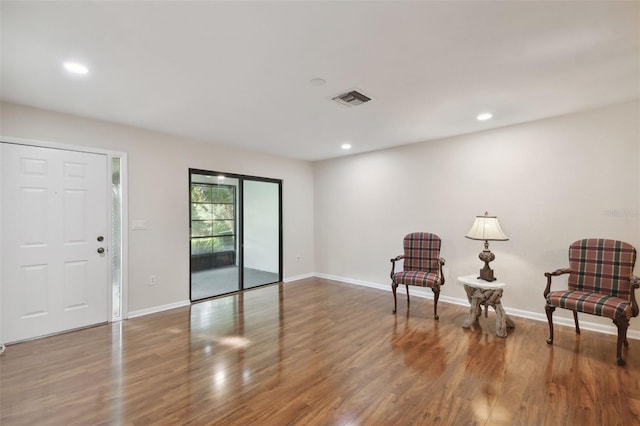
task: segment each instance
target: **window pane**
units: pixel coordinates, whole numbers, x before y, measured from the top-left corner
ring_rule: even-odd
[[[192,221],[191,228],[191,237],[197,237],[212,236],[212,222],[208,221]]]
[[[120,319],[121,315],[122,271],[121,267],[122,249],[122,200],[121,169],[121,158],[114,157],[112,160],[112,229],[111,235],[112,239],[111,249],[112,271],[112,319]]]
[[[234,220],[234,204],[213,204],[213,218],[218,220],[223,219],[227,219]]]
[[[213,242],[214,251],[216,252],[227,251],[231,251],[235,250],[235,236],[225,236],[223,237],[214,237]]]
[[[217,186],[212,188],[212,201],[216,203],[234,203],[234,187],[226,186]]]
[[[221,220],[219,221],[213,221],[213,235],[217,236],[221,236],[227,234],[234,234],[234,220]]]
[[[204,185],[192,184],[191,191],[191,201],[195,203],[201,203],[199,202],[206,203],[211,202],[212,196],[211,189],[211,185]]]
[[[207,253],[212,253],[213,242],[213,238],[195,238],[191,240],[191,245],[192,255],[202,254]]]
[[[209,220],[213,218],[212,215],[213,209],[211,204],[191,204],[191,216],[192,220]]]

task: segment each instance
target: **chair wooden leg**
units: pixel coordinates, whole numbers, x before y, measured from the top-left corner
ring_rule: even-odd
[[[577,311],[574,310],[573,313],[575,325],[576,330],[576,334],[579,335],[580,335],[580,331],[578,319],[578,315]]]
[[[394,282],[392,282],[392,291],[394,300],[394,304],[393,313],[395,314],[397,310],[397,302],[396,291],[398,284]]]
[[[435,320],[439,320],[439,317],[437,313],[437,307],[440,291],[440,289],[432,288],[432,290],[434,294],[434,318]]]
[[[614,323],[617,327],[618,331],[617,346],[616,348],[617,364],[621,366],[625,366],[625,362],[621,355],[623,342],[626,340],[627,330],[629,325],[629,321],[625,316],[620,316],[614,319]]]
[[[409,295],[409,289],[408,284],[405,284],[406,288],[407,300],[407,304],[408,306],[410,302]]]
[[[546,342],[550,345],[554,344],[553,343],[554,337],[554,332],[552,318],[553,312],[555,311],[555,307],[546,304],[545,307],[546,314],[548,319],[549,329],[549,337]]]

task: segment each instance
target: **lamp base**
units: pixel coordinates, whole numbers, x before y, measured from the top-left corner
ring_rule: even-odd
[[[484,262],[484,267],[480,271],[480,276],[477,278],[487,281],[491,282],[496,280],[495,276],[494,278],[493,270],[489,267],[489,263],[495,259],[495,255],[489,250],[489,246],[488,241],[484,241],[484,249],[479,255],[479,259]]]
[[[478,278],[486,281],[491,282],[495,281],[496,279],[494,276],[494,271],[486,266],[480,270],[480,275]]]

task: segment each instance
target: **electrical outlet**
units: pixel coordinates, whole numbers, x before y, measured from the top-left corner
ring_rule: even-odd
[[[154,275],[150,275],[149,280],[149,285],[151,286],[155,286],[156,284],[156,276]]]

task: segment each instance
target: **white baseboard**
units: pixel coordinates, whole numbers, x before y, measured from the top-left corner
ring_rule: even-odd
[[[391,288],[390,284],[383,284],[319,273],[314,273],[310,275],[320,278],[352,284],[391,292]],[[541,313],[507,308],[505,306],[505,312],[511,316],[518,317],[540,321],[547,323],[547,318],[545,313]],[[594,331],[606,334],[617,335],[617,327],[610,326],[584,321],[581,317],[580,322],[580,329]],[[469,306],[469,300],[440,295],[439,301],[464,306]],[[411,290],[411,294],[416,296],[433,300],[433,294],[430,289],[417,287]],[[564,318],[557,316],[553,318],[554,325],[574,327],[574,319]],[[628,330],[627,337],[631,339],[640,340],[640,331],[632,330]],[[398,286],[397,293],[406,294],[404,286]]]
[[[297,281],[304,279],[311,278],[315,276],[314,273],[307,273],[309,274],[297,275],[299,276],[288,277],[283,279],[283,283],[287,283]]]
[[[156,306],[149,308],[129,312],[127,318],[129,319],[133,318],[147,315],[164,311],[181,307],[188,306],[192,303],[188,300],[184,300],[177,302],[173,303],[164,305]]]

